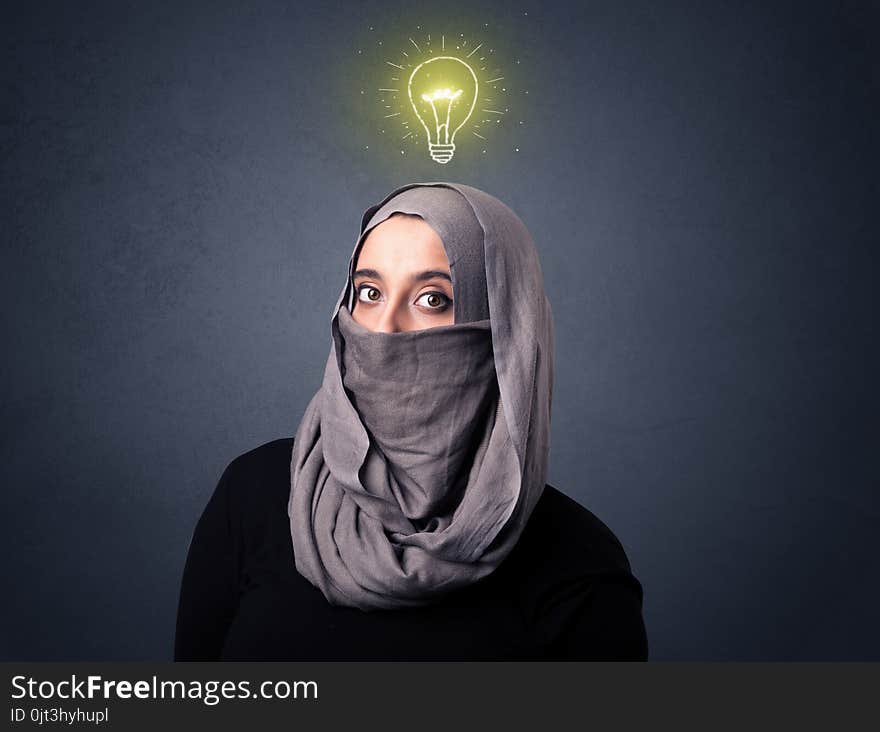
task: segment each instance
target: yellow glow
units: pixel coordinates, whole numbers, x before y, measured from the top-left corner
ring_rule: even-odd
[[[421,98],[425,101],[430,102],[440,99],[447,99],[454,100],[463,93],[463,90],[458,90],[453,93],[448,89],[443,89],[441,90],[437,90],[431,94],[423,94]]]
[[[505,74],[497,64],[498,58],[490,41],[465,39],[463,33],[447,40],[446,35],[425,33],[423,38],[409,38],[407,45],[396,54],[384,59],[384,80],[377,86],[380,115],[379,134],[392,136],[399,126],[400,155],[408,154],[413,149],[423,151],[422,128],[426,134],[430,159],[441,164],[449,163],[456,151],[459,156],[468,154],[469,143],[478,145],[483,155],[487,153],[487,141],[509,111],[507,104],[511,81],[505,82]],[[478,144],[470,139],[470,134],[477,138]]]
[[[435,162],[445,164],[452,159],[455,150],[454,137],[469,119],[475,107],[478,96],[479,84],[474,70],[465,62],[453,56],[439,56],[427,60],[415,67],[409,77],[408,84],[409,99],[428,136],[429,152]]]

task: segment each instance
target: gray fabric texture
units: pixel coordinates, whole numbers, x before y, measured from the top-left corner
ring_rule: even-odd
[[[437,233],[442,240],[449,264],[453,286],[454,304],[454,319],[456,323],[470,322],[489,318],[488,301],[484,259],[483,230],[466,198],[460,193],[450,188],[419,186],[404,190],[380,207],[371,217],[360,238],[360,247],[372,229],[396,212],[420,215]],[[349,311],[353,309],[353,302],[349,301]]]
[[[355,607],[365,611],[420,606],[482,579],[495,570],[514,547],[545,486],[548,459],[553,370],[553,324],[534,241],[520,219],[505,204],[483,191],[458,183],[432,182],[403,185],[366,211],[350,261],[348,277],[331,317],[331,345],[322,385],[307,406],[296,433],[291,459],[291,487],[288,511],[296,568],[335,605]],[[369,230],[396,211],[398,205],[435,227],[458,271],[453,280],[454,324],[422,330],[390,333],[370,331],[353,320],[349,307],[353,300],[352,276],[359,248]],[[488,312],[479,303],[484,294]]]

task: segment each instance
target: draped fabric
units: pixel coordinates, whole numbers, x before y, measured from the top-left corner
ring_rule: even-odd
[[[479,580],[497,568],[515,545],[545,486],[548,459],[553,362],[553,325],[534,242],[521,220],[503,202],[471,186],[444,182],[403,185],[364,213],[360,235],[350,258],[348,277],[331,316],[331,347],[321,387],[308,404],[296,432],[291,459],[291,487],[288,509],[296,569],[323,593],[330,603],[370,610],[418,606]],[[390,333],[369,331],[352,319],[352,277],[360,247],[370,231],[396,211],[420,215],[440,236],[449,260],[453,283],[454,324],[422,330]]]

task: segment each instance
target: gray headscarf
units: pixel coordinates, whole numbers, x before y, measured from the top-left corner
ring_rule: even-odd
[[[553,322],[533,239],[514,211],[493,196],[464,184],[432,182],[402,186],[365,212],[350,261],[348,278],[331,316],[331,347],[321,387],[308,404],[295,436],[291,462],[291,488],[288,511],[296,568],[334,604],[369,610],[419,606],[489,575],[512,550],[542,493],[547,475],[553,371]],[[353,320],[354,291],[352,277],[359,250],[370,230],[396,212],[418,214],[438,232],[448,256],[453,284],[454,324],[415,331],[388,333],[370,331]]]

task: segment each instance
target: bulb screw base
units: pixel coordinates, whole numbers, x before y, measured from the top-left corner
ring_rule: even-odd
[[[436,162],[442,164],[446,164],[452,159],[455,149],[455,144],[437,144],[429,143],[429,152],[432,159]]]

